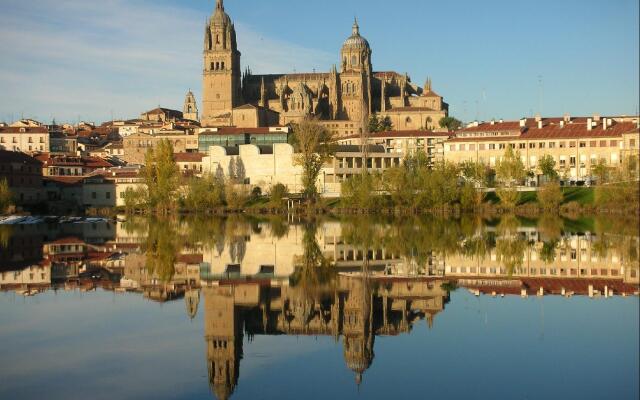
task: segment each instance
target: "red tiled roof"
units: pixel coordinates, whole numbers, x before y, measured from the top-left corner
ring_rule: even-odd
[[[49,132],[46,127],[0,127],[0,133],[7,133],[38,134],[45,134]]]
[[[175,162],[201,162],[203,157],[206,155],[202,153],[176,153],[175,152],[174,157]]]
[[[42,178],[46,181],[50,181],[56,183],[67,185],[75,185],[80,184],[84,177],[80,176],[45,176]]]
[[[203,261],[203,255],[199,254],[181,254],[176,257],[176,261],[179,262],[187,264],[201,264]]]
[[[0,150],[0,162],[5,163],[20,163],[36,165],[41,166],[42,162],[36,158],[20,152],[16,152],[10,151]]]
[[[227,127],[219,127],[217,132],[209,131],[205,131],[200,133],[200,135],[217,135],[238,134],[242,134],[246,133],[253,134],[258,134],[281,133],[286,133],[286,131],[280,131],[270,132],[270,128],[286,128],[284,127],[267,127],[249,128]]]
[[[588,131],[586,123],[577,123],[567,124],[562,127],[558,124],[553,123],[549,123],[541,128],[535,127],[529,127],[522,128],[520,136],[516,134],[521,129],[518,122],[506,122],[504,123],[496,123],[495,125],[483,124],[477,127],[468,128],[458,131],[458,133],[479,132],[495,132],[514,131],[515,135],[511,136],[454,137],[449,142],[501,141],[520,140],[563,139],[590,139],[620,137],[624,133],[632,132],[636,127],[635,123],[631,122],[624,122],[616,123],[604,130],[600,123]],[[512,128],[517,125],[517,129]]]

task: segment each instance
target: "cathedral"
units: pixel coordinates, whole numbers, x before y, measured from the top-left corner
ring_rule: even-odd
[[[394,130],[406,130],[439,129],[439,120],[447,115],[448,107],[442,97],[432,90],[430,78],[422,88],[412,83],[408,75],[391,71],[375,72],[372,66],[372,50],[370,44],[361,34],[358,22],[354,21],[351,34],[345,41],[341,49],[339,67],[333,66],[329,72],[256,75],[248,67],[243,73],[241,67],[241,54],[238,49],[234,24],[224,8],[223,0],[217,0],[214,12],[207,22],[204,34],[204,60],[201,122],[204,127],[232,126],[246,128],[286,125],[307,118],[315,118],[338,136],[347,136],[361,133],[371,115],[390,119]]]

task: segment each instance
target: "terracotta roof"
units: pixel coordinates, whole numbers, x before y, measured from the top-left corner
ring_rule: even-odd
[[[45,134],[49,132],[46,127],[0,127],[0,133],[13,133],[34,134]]]
[[[461,285],[467,288],[474,288],[479,290],[483,293],[511,294],[520,295],[521,289],[526,289],[529,294],[535,293],[542,286],[546,294],[560,294],[563,288],[568,292],[574,292],[575,294],[584,295],[588,294],[589,285],[593,285],[594,290],[604,291],[604,286],[614,290],[614,293],[632,293],[638,290],[638,285],[630,284],[623,282],[622,278],[618,279],[596,279],[574,278],[515,278],[516,281],[520,281],[521,286],[513,285]],[[462,281],[475,278],[462,278]],[[492,281],[502,281],[499,279],[492,279]],[[481,280],[486,278],[476,278]],[[506,282],[509,280],[501,280]]]
[[[610,138],[621,137],[623,133],[633,132],[636,127],[635,123],[631,122],[614,123],[610,128],[603,129],[601,123],[594,127],[589,132],[586,123],[578,123],[566,124],[563,128],[558,124],[552,124],[544,125],[540,130],[537,126],[523,128],[520,135],[508,136],[457,137],[448,141],[453,142],[476,142],[483,141],[487,142],[496,141],[533,140],[548,139],[587,139]],[[482,124],[477,127],[469,128],[458,131],[458,133],[477,132],[488,132],[513,131],[517,133],[520,129],[519,122],[506,122],[493,125]],[[518,127],[517,130],[512,129],[515,123]]]
[[[176,257],[176,261],[179,262],[187,264],[201,264],[203,261],[203,255],[199,254],[181,254]]]
[[[217,132],[207,131],[201,132],[200,135],[217,135],[238,134],[242,134],[246,133],[253,134],[258,134],[281,133],[287,133],[286,131],[282,131],[270,132],[270,127],[247,128],[227,127],[220,127]],[[278,128],[284,128],[283,126]]]
[[[20,163],[37,165],[41,165],[43,163],[36,158],[30,156],[26,154],[19,152],[0,150],[0,161],[3,163]]]
[[[203,157],[206,155],[202,153],[176,153],[175,152],[174,157],[175,162],[201,162]]]
[[[85,177],[79,176],[44,176],[43,179],[45,181],[49,181],[60,184],[73,186],[76,185],[80,184],[84,178]]]

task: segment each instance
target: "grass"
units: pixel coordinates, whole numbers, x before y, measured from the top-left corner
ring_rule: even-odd
[[[564,199],[565,204],[569,202],[574,201],[582,205],[593,204],[595,196],[594,195],[594,189],[585,187],[563,187]]]
[[[574,201],[582,205],[590,205],[594,203],[594,188],[588,187],[563,187],[562,190],[564,195],[564,199],[562,204],[566,204],[570,202]],[[537,203],[537,192],[533,191],[527,192],[520,192],[519,195],[518,205],[523,205]],[[494,191],[485,194],[485,202],[494,205],[500,204],[500,200]]]

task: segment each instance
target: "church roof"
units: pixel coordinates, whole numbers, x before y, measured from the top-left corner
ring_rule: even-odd
[[[343,45],[343,49],[355,48],[356,49],[366,48],[370,48],[369,42],[365,38],[361,36],[359,30],[359,26],[356,19],[352,29],[352,35],[348,38],[346,40]]]

